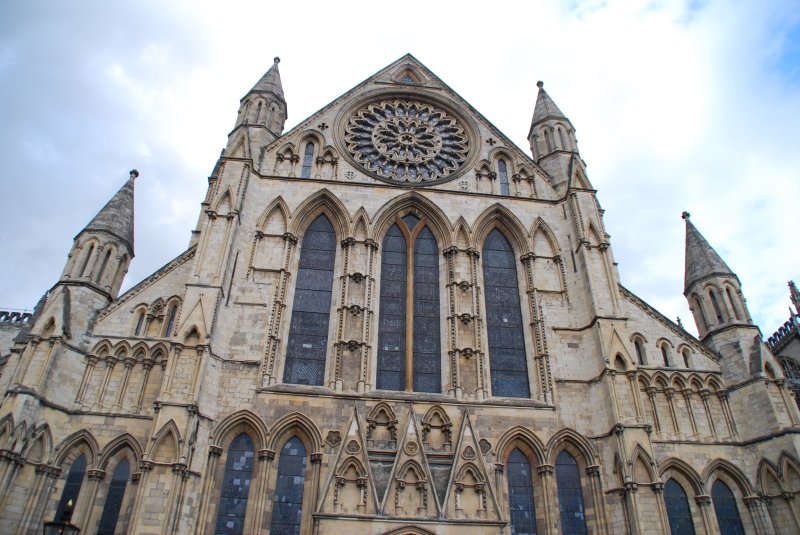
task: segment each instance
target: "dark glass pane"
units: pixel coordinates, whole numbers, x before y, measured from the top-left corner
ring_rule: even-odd
[[[67,475],[64,488],[55,514],[54,521],[60,521],[63,512],[68,502],[72,499],[73,507],[77,504],[78,498],[86,471],[87,465],[85,455],[81,454],[73,463]]]
[[[407,247],[405,238],[399,227],[395,224],[388,231],[383,241],[382,256],[379,323],[379,335],[377,359],[377,389],[401,391],[405,389],[405,338],[407,278]]]
[[[294,384],[323,385],[332,294],[333,277],[336,249],[336,235],[330,222],[325,215],[320,215],[308,228],[302,241],[287,349],[283,382]]]
[[[427,226],[417,235],[414,246],[414,305],[413,390],[419,392],[441,393],[441,358],[440,341],[438,248],[435,238]]]
[[[245,432],[236,437],[229,447],[222,487],[215,530],[215,535],[242,535],[244,528],[244,524],[254,461],[255,450],[253,441]]]
[[[127,459],[123,459],[117,466],[113,474],[109,487],[98,530],[96,535],[114,535],[123,501],[130,472],[130,467]]]
[[[304,445],[297,437],[293,437],[283,447],[280,454],[270,529],[270,535],[299,535],[302,513],[302,504],[305,478],[306,462],[306,451]]]
[[[311,168],[313,161],[313,157],[314,147],[313,143],[309,142],[306,146],[304,156],[302,169],[301,174],[301,178],[310,178]]]
[[[738,510],[735,497],[727,485],[720,480],[716,480],[712,487],[712,499],[720,530],[721,535],[744,535],[745,533]]]
[[[177,305],[172,305],[167,328],[165,335],[166,337],[170,337],[173,328],[177,310]]]
[[[507,169],[505,161],[499,159],[498,165],[500,182],[501,194],[507,196],[510,194],[509,189],[509,185]]]
[[[565,449],[558,455],[555,468],[557,483],[562,531],[562,535],[586,535],[587,531],[579,468],[576,461]]]
[[[493,396],[504,397],[530,397],[525,346],[514,251],[508,241],[499,230],[495,229],[487,236],[484,246],[482,259],[483,265],[489,352]]]
[[[401,218],[406,225],[409,231],[412,232],[416,226],[420,221],[420,218],[413,214],[409,214]]]
[[[694,525],[687,496],[682,486],[673,479],[669,479],[665,485],[664,492],[664,497],[670,528],[671,535],[695,535]]]
[[[507,466],[511,531],[512,535],[536,535],[536,525],[532,476],[531,468],[527,458],[519,449],[514,449],[508,457]]]

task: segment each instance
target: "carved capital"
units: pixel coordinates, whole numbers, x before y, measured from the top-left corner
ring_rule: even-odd
[[[554,466],[552,465],[541,465],[537,467],[537,471],[539,475],[546,476],[552,476],[554,473]]]
[[[93,469],[91,469],[87,471],[87,476],[89,480],[103,480],[106,474],[106,472],[102,470]]]
[[[298,240],[297,236],[291,233],[287,232],[282,235],[284,240],[292,244],[297,244]]]
[[[144,461],[140,461],[139,468],[140,472],[147,472],[151,470],[154,466],[153,462],[152,462],[148,460],[142,460]]]
[[[586,473],[588,477],[599,477],[600,475],[600,467],[598,466],[590,466],[586,467]]]
[[[445,257],[457,254],[459,252],[458,247],[454,246],[452,246],[443,250],[443,256],[446,256]]]
[[[322,453],[314,453],[310,455],[310,460],[312,464],[320,464],[322,460]]]
[[[131,480],[132,484],[137,484],[140,482],[142,474],[141,472],[135,472],[131,474]]]
[[[350,237],[343,239],[341,242],[341,247],[343,248],[347,248],[353,245],[355,245],[356,241],[354,237]]]
[[[209,449],[209,457],[217,457],[217,458],[221,456],[223,452],[222,448],[218,446],[210,446]]]
[[[623,434],[625,430],[625,426],[622,424],[620,424],[619,423],[614,425],[613,429],[613,433],[617,435],[619,435]]]
[[[706,495],[699,495],[694,498],[697,504],[702,507],[705,506],[709,506],[711,503],[711,497]]]
[[[782,497],[786,500],[793,500],[795,497],[795,493],[793,492],[784,492],[783,494],[782,492]]]
[[[364,243],[364,245],[374,250],[378,250],[379,247],[377,242],[375,240],[371,239],[366,239]]]
[[[662,482],[656,482],[651,485],[651,487],[652,491],[658,494],[662,493],[664,490],[664,483]]]

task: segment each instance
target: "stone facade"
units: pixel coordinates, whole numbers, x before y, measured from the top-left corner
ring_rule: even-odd
[[[526,154],[414,57],[405,55],[284,134],[287,107],[276,63],[244,98],[227,145],[210,177],[189,249],[125,293],[117,295],[133,252],[134,171],[126,184],[77,237],[63,272],[14,342],[0,382],[5,393],[0,410],[0,533],[35,534],[74,498],[74,522],[86,533],[170,534],[179,533],[427,534],[538,533],[543,534],[800,533],[800,510],[793,497],[800,487],[800,414],[780,366],[750,318],[739,280],[687,219],[686,292],[701,338],[695,338],[621,285],[599,202],[577,148],[575,128],[540,85]]]

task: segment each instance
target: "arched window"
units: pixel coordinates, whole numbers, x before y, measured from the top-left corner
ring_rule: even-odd
[[[257,111],[255,119],[255,124],[258,124],[260,117],[262,106],[262,102],[259,102],[257,107]]]
[[[718,326],[724,322],[723,317],[716,298],[715,292],[712,290],[709,292],[713,308],[718,322]]]
[[[579,468],[577,462],[570,453],[564,450],[557,457],[555,470],[556,474],[562,531],[563,534],[576,535],[586,535],[587,531]]]
[[[311,167],[313,162],[314,144],[310,141],[306,146],[303,160],[303,164],[301,174],[301,178],[310,178],[311,174]]]
[[[81,272],[80,270],[79,277],[83,277],[87,267],[90,259],[93,253],[94,249],[94,245],[91,245],[82,265]]]
[[[687,496],[681,485],[673,479],[669,479],[665,485],[664,490],[664,497],[670,528],[671,535],[695,535],[694,524]]]
[[[552,152],[552,148],[549,133],[545,129],[544,133],[547,150],[548,153]]]
[[[665,344],[661,344],[661,347],[660,345],[664,365],[665,367],[669,367],[670,365],[668,356],[668,352],[667,345]]]
[[[689,355],[689,351],[685,348],[682,352],[683,361],[686,368],[690,368]]]
[[[102,278],[108,262],[110,258],[111,254],[111,250],[109,250],[106,254],[102,263],[96,279],[96,281],[99,285],[102,281]]]
[[[693,308],[698,311],[695,315],[698,320],[699,318],[699,323],[702,331],[708,330],[707,322],[705,316],[704,311],[700,303],[699,298],[695,295],[692,300]]]
[[[241,535],[243,532],[254,461],[255,446],[252,440],[247,433],[242,433],[234,439],[229,448],[223,479],[222,489],[219,502],[215,533],[219,535]]]
[[[129,461],[123,458],[119,463],[114,471],[109,487],[98,530],[96,535],[114,535],[116,528],[130,473]]]
[[[794,359],[786,358],[780,358],[780,363],[787,381],[790,390],[795,394],[795,399],[799,409],[800,407],[800,365]]]
[[[383,390],[400,390],[441,393],[441,361],[439,291],[439,260],[438,247],[435,237],[423,220],[412,214],[408,214],[394,223],[384,238],[382,256],[377,379],[377,388]],[[410,323],[413,327],[411,337],[407,334],[405,326]],[[412,302],[408,303],[409,286],[413,288]]]
[[[301,523],[306,464],[306,450],[303,444],[297,437],[293,437],[285,444],[280,453],[270,529],[270,533],[278,535],[293,535],[299,533]]]
[[[509,455],[507,462],[511,532],[514,535],[536,535],[536,521],[531,467],[527,457],[518,449],[514,449]]]
[[[81,489],[87,466],[86,456],[82,453],[73,463],[69,470],[58,506],[55,513],[54,521],[60,521],[63,512],[67,506],[68,502],[72,501],[72,505],[75,506]]]
[[[644,365],[644,361],[643,356],[641,345],[638,339],[634,341],[634,345],[637,358],[637,361],[640,366]]]
[[[507,196],[510,194],[508,176],[506,163],[503,159],[498,161],[498,166],[500,182],[501,194]]]
[[[138,317],[137,324],[135,330],[135,336],[139,336],[141,332],[145,316],[145,312],[141,312]]]
[[[492,394],[495,396],[528,398],[530,394],[528,379],[527,358],[524,339],[515,255],[510,243],[498,229],[493,229],[486,238],[483,249],[483,268],[489,353],[491,372]]]
[[[326,354],[336,248],[336,234],[328,218],[324,214],[317,217],[308,228],[304,235],[301,248],[285,363],[284,382],[294,384],[323,385]]]
[[[558,131],[560,139],[561,145],[561,149],[564,150],[568,150],[568,148],[565,142],[564,134],[562,129],[559,128]]]
[[[745,533],[738,510],[735,497],[727,485],[720,480],[716,480],[712,487],[712,499],[721,534],[726,535],[744,535]]]
[[[177,304],[173,304],[170,311],[169,316],[167,327],[164,336],[166,337],[170,337],[174,326],[174,322],[176,317],[177,308]]]
[[[738,310],[737,305],[730,290],[730,288],[726,288],[726,291],[728,299],[731,305],[731,308],[734,314],[735,319],[737,320],[741,320],[741,318]]]

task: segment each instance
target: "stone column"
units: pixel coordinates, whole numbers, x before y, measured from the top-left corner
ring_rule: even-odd
[[[105,477],[106,474],[104,470],[90,469],[87,474],[89,484],[85,496],[82,491],[80,498],[77,502],[81,507],[73,521],[74,524],[83,529],[81,530],[87,533],[92,532],[92,523],[94,515],[94,506],[100,483]]]
[[[793,427],[800,426],[800,419],[798,416],[798,407],[791,397],[785,379],[776,379],[775,383],[779,390],[787,412],[788,413]]]
[[[670,414],[675,432],[678,439],[682,440],[684,437],[684,435],[680,428],[675,407],[674,398],[675,391],[674,388],[669,387],[665,389],[665,394],[667,398]]]
[[[147,491],[147,487],[149,480],[149,476],[153,467],[153,463],[148,460],[143,460],[139,463],[138,472],[133,473],[134,477],[138,473],[138,482],[135,491],[134,505],[131,510],[129,525],[134,534],[143,527],[136,521],[141,517],[143,504]]]
[[[142,380],[135,404],[132,408],[132,413],[137,414],[141,412],[143,400],[148,382],[150,372],[155,363],[155,361],[149,358],[145,358],[142,363],[143,367],[143,371]]]
[[[559,517],[557,508],[557,504],[554,499],[557,493],[554,481],[554,465],[541,465],[536,469],[542,482],[542,495],[544,503],[545,531],[544,535],[557,535],[559,531],[557,522]]]
[[[111,355],[109,355],[104,358],[106,365],[106,372],[104,380],[99,391],[95,402],[95,406],[99,409],[104,408],[103,401],[110,378],[113,372],[113,370],[118,360],[117,358]]]
[[[587,466],[586,473],[589,479],[597,523],[599,535],[608,535],[608,528],[606,514],[606,510],[600,472],[600,466]]]
[[[38,344],[43,340],[38,335],[32,335],[28,344],[20,355],[20,363],[10,384],[19,383],[24,384],[24,379],[31,361],[35,355]]]
[[[785,492],[781,495],[790,510],[795,523],[796,528],[800,531],[800,510],[799,512],[795,500],[795,492]]]
[[[655,425],[656,433],[660,438],[661,434],[661,425],[659,416],[658,411],[657,400],[656,396],[657,392],[656,387],[650,386],[645,389],[653,408],[654,423]]]
[[[776,535],[774,527],[768,513],[765,508],[765,498],[758,496],[750,496],[743,499],[749,511],[757,535]]]
[[[45,379],[53,354],[58,352],[59,347],[62,343],[61,337],[54,336],[48,339],[49,346],[45,353],[41,368],[35,383],[30,386],[35,390],[38,389]]]
[[[703,523],[703,527],[706,535],[718,535],[718,528],[717,528],[715,515],[711,512],[712,504],[711,497],[706,495],[698,495],[694,498],[700,510]]]
[[[706,415],[706,419],[708,422],[711,429],[714,441],[718,441],[720,440],[713,417],[709,400],[710,396],[710,391],[706,390],[702,390],[700,393]]]
[[[692,401],[693,393],[691,389],[687,388],[680,392],[683,394],[687,407],[690,419],[691,426],[693,435],[696,440],[700,440],[700,436],[698,430],[695,414],[694,413]]]
[[[505,474],[505,466],[501,463],[495,463],[495,486],[498,503],[501,512],[509,511],[508,493],[508,486]],[[500,514],[501,517],[505,515]]]
[[[730,437],[735,440],[739,440],[738,429],[733,418],[732,413],[730,409],[727,390],[722,390],[717,392],[717,395],[720,400],[728,428]]]
[[[628,520],[631,528],[631,535],[638,535],[643,533],[642,529],[637,497],[638,491],[638,483],[632,481],[628,481],[623,485],[625,497],[628,503],[628,510],[629,516]]]
[[[641,399],[641,394],[638,385],[638,370],[630,370],[625,372],[629,380],[635,407],[637,423],[645,423],[645,415]]]
[[[83,378],[76,397],[75,404],[76,408],[84,407],[84,400],[85,392],[92,375],[94,369],[100,358],[95,355],[90,355],[86,357],[87,361]]]
[[[612,410],[612,422],[621,422],[620,417],[618,401],[615,380],[616,372],[617,371],[611,368],[606,368],[606,383],[608,384],[611,396],[613,402],[611,406]]]
[[[300,532],[309,533],[313,533],[314,523],[313,514],[317,509],[318,494],[320,486],[320,467],[323,453],[318,452],[310,455],[310,461],[312,466],[311,483],[311,494],[309,502],[311,505],[311,509],[305,517],[304,528]]]
[[[269,499],[268,484],[271,462],[274,458],[275,454],[270,450],[263,449],[257,452],[257,457],[258,461],[255,482],[255,494],[251,493],[253,501],[253,526],[251,533],[258,534],[262,533],[265,528],[266,520],[265,515],[266,507],[266,503]]]
[[[656,481],[651,485],[651,489],[656,495],[656,500],[658,509],[659,521],[661,525],[661,531],[663,535],[669,535],[671,534],[666,507],[664,499],[664,483],[660,481]]]
[[[184,348],[183,344],[176,343],[172,343],[173,355],[170,368],[167,376],[165,371],[166,388],[162,395],[165,399],[170,399],[174,396],[171,391],[173,379],[175,374],[175,369],[177,365],[181,352]]]
[[[208,353],[210,353],[210,347],[207,345],[198,345],[196,348],[197,358],[191,390],[187,393],[186,400],[197,404],[202,386],[200,380],[205,374],[205,369],[208,358]]]
[[[123,375],[117,396],[115,402],[112,406],[112,411],[116,410],[117,412],[121,412],[122,408],[122,404],[130,373],[130,371],[137,361],[131,357],[126,357],[123,362],[124,364],[124,368]]]
[[[203,476],[201,491],[198,497],[199,509],[197,516],[197,523],[195,529],[195,535],[200,535],[204,533],[209,520],[209,510],[211,505],[214,482],[218,461],[222,453],[222,448],[211,445],[209,449],[205,472]]]

